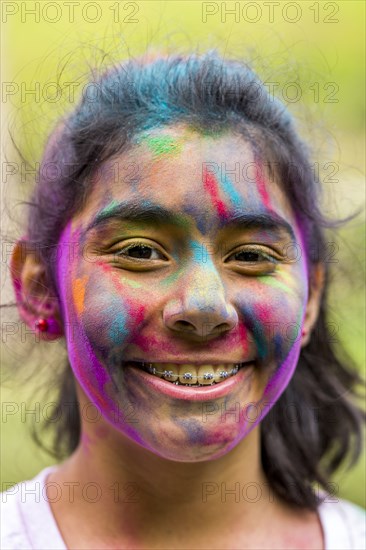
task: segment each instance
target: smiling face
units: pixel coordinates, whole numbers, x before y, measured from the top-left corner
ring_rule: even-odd
[[[132,440],[160,456],[177,461],[200,461],[218,458],[238,444],[265,415],[287,386],[297,364],[301,345],[301,331],[308,302],[307,266],[303,254],[295,261],[288,253],[291,242],[303,246],[300,231],[285,195],[254,161],[250,148],[243,139],[230,132],[214,136],[201,135],[183,126],[152,131],[139,135],[130,151],[106,163],[94,179],[93,189],[84,208],[66,227],[59,242],[58,281],[70,363],[82,390],[114,427]],[[171,379],[187,383],[181,373],[190,372],[200,376],[203,387],[178,385],[130,365],[130,361],[153,363],[157,373],[172,370]],[[249,362],[234,375],[220,378],[219,371],[231,373],[235,365]]]

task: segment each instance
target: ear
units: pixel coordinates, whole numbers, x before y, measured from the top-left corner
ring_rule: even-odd
[[[52,296],[51,288],[47,280],[45,267],[44,267],[36,250],[31,248],[27,239],[23,237],[22,239],[18,240],[12,252],[10,267],[11,278],[15,293],[19,314],[28,326],[38,334],[42,340],[54,340],[64,335],[58,300],[57,296]],[[44,332],[38,331],[36,327],[36,321],[41,318],[47,320],[48,324],[48,330]]]
[[[302,330],[301,343],[301,347],[305,346],[309,343],[312,331],[318,317],[322,294],[323,292],[325,280],[325,268],[324,264],[319,262],[312,267],[312,271],[310,277],[309,295],[304,318]]]

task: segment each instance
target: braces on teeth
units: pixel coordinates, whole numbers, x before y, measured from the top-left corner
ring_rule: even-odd
[[[147,369],[149,373],[154,375],[158,374],[162,375],[165,379],[169,379],[174,375],[173,371],[167,369],[162,372],[157,370],[155,366],[154,368],[151,363],[142,363],[142,367]],[[185,380],[190,381],[201,379],[208,380],[214,380],[214,375],[210,372],[205,373],[202,375],[194,375],[188,372],[181,375]],[[239,369],[240,365],[235,365],[230,371],[224,370],[219,372],[220,379],[224,380],[230,376],[237,374]],[[180,383],[179,381],[175,381],[174,384],[179,385]],[[187,384],[188,386],[197,384]],[[203,385],[202,383],[198,385]]]

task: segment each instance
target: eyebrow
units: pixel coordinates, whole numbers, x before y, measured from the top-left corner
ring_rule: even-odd
[[[189,224],[182,214],[170,210],[159,204],[148,201],[145,203],[137,203],[133,201],[126,201],[118,203],[114,201],[98,212],[85,229],[84,234],[110,220],[118,220],[122,222],[141,222],[158,225],[174,225],[183,228],[187,228]],[[292,227],[286,220],[276,213],[272,211],[250,213],[239,210],[234,210],[228,219],[220,221],[220,229],[226,229],[230,228],[241,229],[255,229],[268,230],[275,233],[284,232],[288,235],[292,242],[296,243],[296,238]]]
[[[272,211],[249,213],[235,210],[225,224],[221,224],[221,228],[230,228],[234,226],[235,228],[268,230],[278,234],[278,233],[282,232],[286,233],[292,242],[296,243],[296,237],[292,226],[280,215]]]
[[[107,206],[97,213],[85,230],[85,234],[97,226],[102,224],[109,220],[114,219],[122,221],[135,221],[153,224],[158,224],[175,225],[183,227],[187,227],[187,222],[183,221],[183,216],[168,209],[163,206],[149,201],[141,204],[131,201],[126,201],[119,203],[114,202]]]

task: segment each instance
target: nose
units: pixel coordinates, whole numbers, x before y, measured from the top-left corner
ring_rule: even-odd
[[[163,322],[171,330],[196,340],[212,339],[220,334],[231,331],[238,323],[238,315],[235,309],[227,300],[225,296],[225,290],[221,279],[216,269],[211,266],[206,266],[195,270],[195,274],[191,273],[188,282],[181,281],[183,290],[177,293],[176,297],[167,303],[163,312]]]

